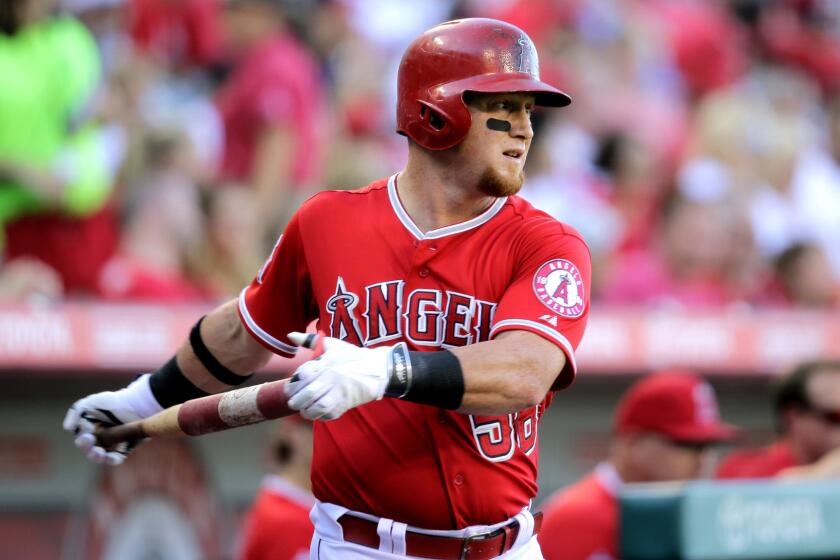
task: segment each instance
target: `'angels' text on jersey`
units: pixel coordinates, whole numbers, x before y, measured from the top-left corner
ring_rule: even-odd
[[[334,293],[326,303],[326,310],[330,317],[330,336],[361,346],[372,346],[389,341],[405,338],[417,346],[446,347],[456,347],[489,340],[496,303],[479,300],[472,295],[434,289],[416,289],[404,295],[405,280],[386,281],[366,286],[364,290],[365,307],[360,307],[361,299],[359,295],[347,289],[343,278],[339,275]]]

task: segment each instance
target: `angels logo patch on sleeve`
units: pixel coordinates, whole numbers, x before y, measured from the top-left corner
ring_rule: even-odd
[[[584,284],[580,273],[573,263],[564,259],[555,259],[542,264],[534,276],[533,287],[535,294],[544,305],[562,317],[573,318],[581,316],[584,310]]]

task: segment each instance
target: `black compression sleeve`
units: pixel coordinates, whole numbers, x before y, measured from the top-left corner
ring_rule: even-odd
[[[459,408],[462,402],[464,393],[464,383],[463,374],[459,360],[453,353],[447,350],[435,352],[409,352],[413,376],[412,385],[404,399],[414,402],[432,405],[452,410]]]
[[[149,381],[151,390],[155,398],[162,407],[167,408],[194,398],[202,397],[209,394],[195,386],[192,382],[185,377],[177,364],[175,356],[150,376]]]
[[[464,393],[464,382],[462,369],[458,358],[451,352],[447,350],[432,352],[420,352],[408,351],[404,344],[398,344],[391,353],[391,377],[386,391],[386,395],[417,403],[430,405],[452,410],[459,408],[462,402]]]

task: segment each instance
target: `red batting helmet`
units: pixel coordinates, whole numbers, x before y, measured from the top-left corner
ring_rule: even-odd
[[[536,104],[561,108],[571,102],[569,95],[539,80],[538,56],[534,44],[522,30],[506,22],[484,18],[468,18],[442,23],[425,32],[408,47],[401,61],[398,76],[397,130],[427,149],[436,150],[448,149],[462,141],[470,127],[471,115],[463,99],[464,92],[527,92],[536,94]]]

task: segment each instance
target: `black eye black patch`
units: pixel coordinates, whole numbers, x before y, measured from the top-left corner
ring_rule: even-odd
[[[502,132],[506,132],[510,131],[512,126],[510,122],[504,120],[493,118],[487,118],[486,125],[489,129]]]

